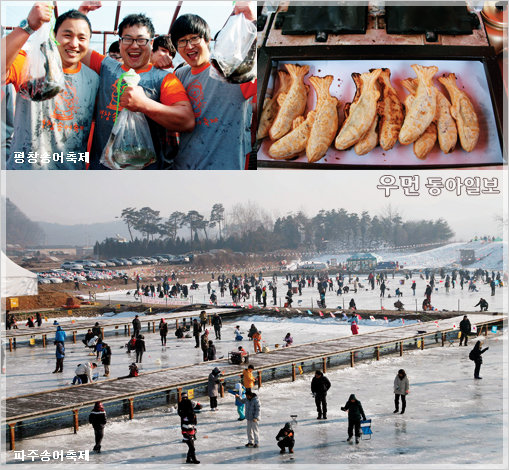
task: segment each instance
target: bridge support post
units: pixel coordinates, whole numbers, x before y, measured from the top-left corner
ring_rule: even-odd
[[[178,400],[178,402],[180,402],[182,398],[182,387],[178,387],[180,388],[177,388]]]
[[[9,351],[12,352],[13,348],[13,338],[9,338]]]
[[[378,346],[375,347],[376,360],[379,361],[380,359],[380,347]]]
[[[103,340],[105,336],[104,335],[104,329],[102,326],[101,331],[101,335]]]
[[[399,344],[400,354],[400,356],[403,356],[403,342],[402,340]]]
[[[152,322],[152,333],[155,333],[155,322],[156,321]]]
[[[130,329],[130,324],[128,324],[127,327],[127,332],[129,337],[131,336]]]
[[[16,423],[9,423],[10,439],[10,450],[13,451],[15,450],[15,429]]]
[[[170,390],[167,390],[166,393],[166,403],[169,404],[170,402]]]
[[[47,338],[45,334],[43,334],[42,337],[42,341],[43,347],[46,347],[46,340]]]
[[[322,360],[322,368],[324,373],[326,373],[327,367],[327,359],[325,356]]]
[[[221,398],[224,398],[224,379],[221,379],[221,381],[219,387],[219,393]]]
[[[129,398],[129,419],[132,420],[134,416],[134,405],[133,407],[134,398]]]
[[[258,371],[257,378],[258,384],[258,388],[261,388],[262,384],[262,375],[261,371]]]
[[[292,381],[295,381],[296,379],[296,373],[295,364],[292,364]]]
[[[78,412],[79,414],[79,409],[74,409],[73,412],[73,422],[74,432],[75,434],[78,432],[79,426],[79,417]]]
[[[444,332],[442,332],[441,337],[441,346],[444,347],[445,343],[446,336]]]
[[[76,337],[77,331],[73,331],[73,344],[76,344]]]
[[[178,329],[179,325],[178,319],[176,319],[175,324],[175,329]]]
[[[421,337],[421,350],[425,349],[424,348],[424,337]]]
[[[13,346],[15,350],[17,348],[16,339],[17,338],[13,338]]]
[[[124,325],[124,333],[127,337],[127,325]]]
[[[354,351],[351,351],[350,354],[350,363],[351,367],[354,367],[355,366],[355,362]]]

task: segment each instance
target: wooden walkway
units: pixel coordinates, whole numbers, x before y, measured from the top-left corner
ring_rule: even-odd
[[[16,422],[73,411],[74,415],[74,427],[77,432],[79,409],[93,404],[97,401],[110,402],[126,400],[129,404],[129,414],[132,419],[134,412],[133,402],[135,397],[166,391],[168,400],[170,391],[177,390],[179,399],[182,388],[206,383],[213,367],[218,366],[223,370],[223,378],[239,376],[245,366],[228,364],[225,359],[160,370],[143,374],[136,378],[112,378],[95,383],[70,386],[5,399],[5,415],[2,422],[10,426],[11,436],[11,448],[14,448],[14,432]],[[325,370],[328,357],[350,352],[350,366],[354,366],[355,351],[374,348],[374,359],[380,359],[379,348],[391,344],[399,345],[399,354],[403,355],[403,343],[410,340],[419,341],[421,350],[429,343],[436,344],[437,337],[443,347],[446,343],[446,334],[457,329],[461,316],[433,322],[429,322],[384,329],[354,336],[343,337],[281,349],[276,349],[267,353],[250,356],[250,360],[258,374],[258,386],[261,387],[261,371],[291,366],[293,380],[295,380],[295,369],[301,362],[321,360]],[[507,316],[495,316],[491,319],[476,320],[474,314],[470,318],[473,325],[477,325],[478,335],[483,329],[487,335],[491,325],[503,323]]]
[[[73,343],[76,343],[76,336],[79,331],[86,331],[93,328],[98,321],[104,338],[104,330],[117,329],[124,326],[124,334],[130,336],[131,332],[133,317],[121,317],[117,318],[114,316],[89,319],[77,320],[73,323],[70,321],[63,321],[56,325],[49,324],[39,327],[30,328],[26,326],[21,326],[17,329],[5,330],[5,338],[9,343],[9,352],[18,346],[16,340],[20,338],[26,339],[40,337],[42,346],[46,347],[48,340],[53,342],[56,331],[58,325],[70,336],[72,336]],[[142,325],[142,329],[146,328],[148,332],[154,332],[158,331],[158,323],[162,317],[166,320],[174,322],[175,330],[178,326],[180,321],[188,319],[190,324],[193,318],[198,318],[202,309],[178,312],[168,314],[140,315],[139,318]],[[239,308],[219,308],[205,309],[209,318],[209,322],[212,315],[216,313],[221,316],[243,312],[243,309]]]

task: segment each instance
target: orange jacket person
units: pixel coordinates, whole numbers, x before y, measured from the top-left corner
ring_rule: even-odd
[[[246,391],[251,391],[252,387],[254,387],[255,381],[254,374],[253,376],[254,366],[250,364],[247,369],[243,369],[243,384],[246,389]]]
[[[254,342],[254,353],[261,352],[261,347],[260,343],[261,339],[261,333],[262,332],[258,331],[254,333],[252,337]]]

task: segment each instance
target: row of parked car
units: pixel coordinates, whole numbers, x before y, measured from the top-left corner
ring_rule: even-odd
[[[97,270],[93,268],[86,267],[74,270],[55,269],[37,272],[38,280],[40,284],[71,282],[76,280],[81,281],[109,280],[122,278],[127,274],[123,272],[115,270]]]
[[[118,267],[138,265],[171,264],[183,264],[191,262],[192,258],[192,255],[157,255],[149,257],[144,257],[138,256],[127,258],[116,258],[105,260],[84,260],[67,261],[61,264],[61,268],[67,270],[75,271],[84,269],[85,268],[97,268]]]

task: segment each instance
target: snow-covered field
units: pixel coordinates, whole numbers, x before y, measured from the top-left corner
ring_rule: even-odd
[[[451,267],[458,269],[462,269],[462,267],[459,263],[461,249],[475,250],[475,255],[476,261],[472,264],[463,268],[471,271],[479,268],[490,270],[505,270],[503,261],[508,248],[507,242],[498,241],[494,242],[474,241],[469,242],[462,242],[452,243],[433,249],[416,253],[412,253],[390,250],[373,251],[371,253],[377,257],[379,261],[398,261],[403,268],[412,269]],[[336,259],[338,263],[344,263],[353,253],[343,253],[339,254],[327,254],[312,258],[310,261],[325,262],[332,258]]]
[[[367,281],[367,275],[359,275],[360,283],[363,287],[358,289],[357,293],[353,293],[353,280],[349,285],[347,276],[344,283],[352,289],[348,294],[336,295],[337,285],[335,281],[335,275],[331,275],[334,281],[334,291],[326,291],[326,307],[331,308],[348,308],[350,299],[354,299],[359,310],[378,310],[382,307],[387,310],[395,310],[395,290],[399,287],[404,296],[400,299],[403,303],[406,310],[410,311],[421,310],[427,283],[426,279],[421,279],[419,273],[414,273],[411,279],[406,280],[404,276],[397,273],[393,279],[391,274],[386,282],[387,289],[384,298],[380,297],[379,287],[375,285],[375,289],[371,290]],[[479,281],[476,285],[479,292],[468,292],[468,283],[464,284],[463,291],[457,281],[454,290],[451,286],[448,294],[440,276],[436,276],[435,290],[432,295],[431,304],[439,310],[458,311],[476,311],[480,307],[474,307],[482,296],[489,302],[489,312],[503,312],[503,294],[507,295],[508,287],[496,287],[496,296],[491,296],[491,288]],[[302,291],[302,296],[294,293],[292,308],[304,308],[317,307],[318,292],[316,287],[305,287]],[[112,303],[132,301],[132,295],[127,295],[127,289],[105,293],[97,294],[97,299],[105,300],[109,299]],[[191,292],[193,303],[210,303],[206,283],[199,283],[199,289]],[[279,276],[277,283],[277,303],[279,308],[284,305],[287,289],[285,277]],[[211,285],[216,292],[219,305],[231,304],[231,298],[227,290],[224,294],[224,298],[220,296],[218,282],[214,281]],[[252,290],[250,299],[240,303],[255,305],[254,293]],[[412,297],[411,283],[416,280],[416,296]],[[272,292],[268,290],[267,305],[272,306]],[[144,302],[149,303],[150,297],[142,297]],[[265,278],[265,283],[273,279]]]
[[[415,351],[350,368],[329,371],[327,375],[332,384],[328,397],[329,412],[327,421],[317,421],[314,401],[310,393],[310,374],[299,376],[295,382],[267,383],[257,392],[261,400],[260,449],[246,449],[245,422],[238,422],[232,396],[227,394],[219,402],[219,413],[208,412],[208,399],[199,399],[206,406],[198,418],[197,456],[205,469],[214,464],[226,465],[230,468],[277,468],[292,464],[308,468],[366,468],[478,468],[501,469],[507,467],[507,334],[488,337],[484,343],[491,348],[485,353],[481,374],[483,380],[473,380],[473,363],[467,358],[470,347],[440,347]],[[110,419],[106,427],[102,454],[90,454],[90,464],[95,467],[130,465],[134,468],[184,468],[186,447],[181,440],[179,420],[173,408],[164,407],[136,413],[132,422],[123,417]],[[17,450],[59,451],[92,449],[93,443],[93,429],[85,424],[76,435],[68,428],[21,440],[17,444]],[[357,445],[347,443],[347,415],[340,410],[352,392],[361,401],[367,417],[372,419],[373,438]],[[394,414],[392,383],[399,368],[406,369],[410,382],[410,393],[407,399],[407,410],[404,415]],[[297,414],[295,455],[280,456],[275,437],[277,431],[293,414]],[[8,452],[8,463],[14,462],[14,452]]]

